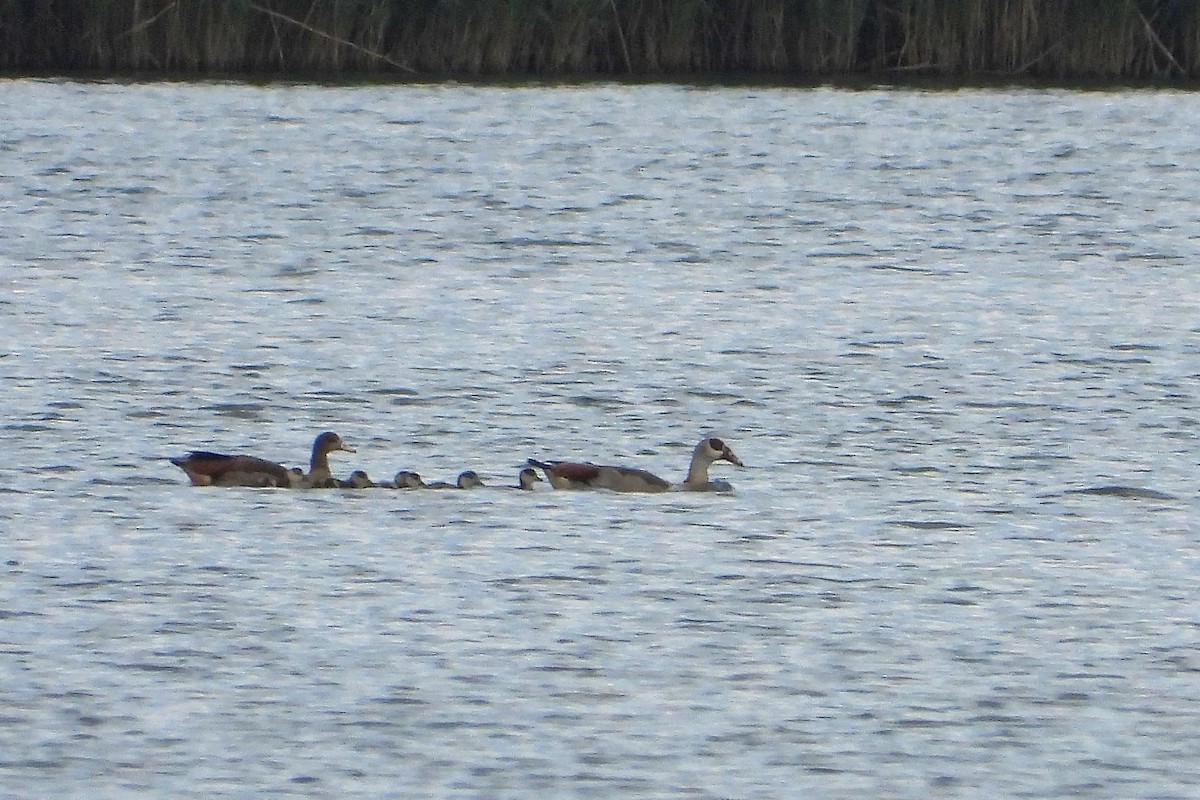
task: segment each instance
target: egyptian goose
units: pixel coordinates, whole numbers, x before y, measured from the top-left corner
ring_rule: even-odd
[[[314,442],[310,462],[309,472],[304,479],[313,487],[323,487],[330,488],[338,486],[331,473],[328,460],[329,453],[336,451],[356,452],[353,448],[346,445],[339,435],[330,430],[319,435]]]
[[[192,485],[199,486],[288,487],[292,485],[292,473],[282,465],[252,456],[240,455],[229,455],[207,451],[191,451],[186,457],[170,459],[172,463],[181,468],[188,476]]]
[[[207,451],[193,451],[183,458],[172,458],[171,462],[185,471],[193,485],[208,486],[290,487],[314,484],[329,477],[328,454],[334,450],[345,450],[353,452],[335,432],[325,432],[318,436],[314,442],[308,476],[301,476],[277,463],[253,456],[243,455],[229,455]]]
[[[722,491],[730,485],[722,481],[710,482],[708,476],[709,465],[718,460],[724,460],[740,467],[743,463],[720,438],[706,436],[694,449],[686,478],[682,483],[674,485],[653,473],[637,468],[574,462],[545,462],[529,459],[528,463],[543,470],[554,489],[580,489],[601,488],[613,491],[653,493],[671,491]]]
[[[477,473],[471,470],[466,470],[459,475],[455,484],[440,481],[428,484],[426,488],[437,489],[470,489],[484,486],[483,482],[480,478]]]

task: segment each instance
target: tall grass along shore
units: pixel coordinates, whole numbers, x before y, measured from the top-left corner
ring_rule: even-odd
[[[924,75],[953,79],[1023,78],[1047,80],[1188,80],[1200,77],[1200,0],[691,0],[0,0],[0,69],[9,72],[158,72],[180,74],[253,73],[361,73],[403,76],[486,75],[509,76],[703,76],[741,74],[801,79],[861,75]]]

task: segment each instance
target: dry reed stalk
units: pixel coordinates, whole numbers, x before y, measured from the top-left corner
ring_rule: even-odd
[[[1035,77],[1200,78],[1200,2],[1173,0],[0,0],[0,67],[12,70],[113,70],[154,69],[197,72],[281,70],[525,74],[690,74],[740,71],[799,76],[921,70],[968,78],[983,75],[1027,75]]]

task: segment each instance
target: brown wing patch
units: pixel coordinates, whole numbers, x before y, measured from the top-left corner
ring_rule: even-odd
[[[237,461],[239,457],[205,451],[192,451],[185,459],[172,459],[172,463],[183,468],[186,472],[209,476],[219,475],[229,469],[231,462]]]
[[[599,468],[593,464],[569,462],[560,462],[552,465],[552,471],[554,475],[567,480],[581,482],[587,482],[595,480],[599,475]]]

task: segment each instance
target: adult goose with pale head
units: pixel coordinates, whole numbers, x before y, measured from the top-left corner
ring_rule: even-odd
[[[731,487],[724,481],[711,482],[708,475],[710,465],[721,459],[740,467],[744,464],[723,441],[716,437],[705,437],[694,449],[686,478],[681,484],[674,484],[646,470],[626,466],[598,465],[587,462],[568,462],[564,461],[544,462],[529,458],[528,463],[543,470],[550,484],[556,489],[590,489],[597,488],[620,492],[654,493],[672,491],[729,491]]]

